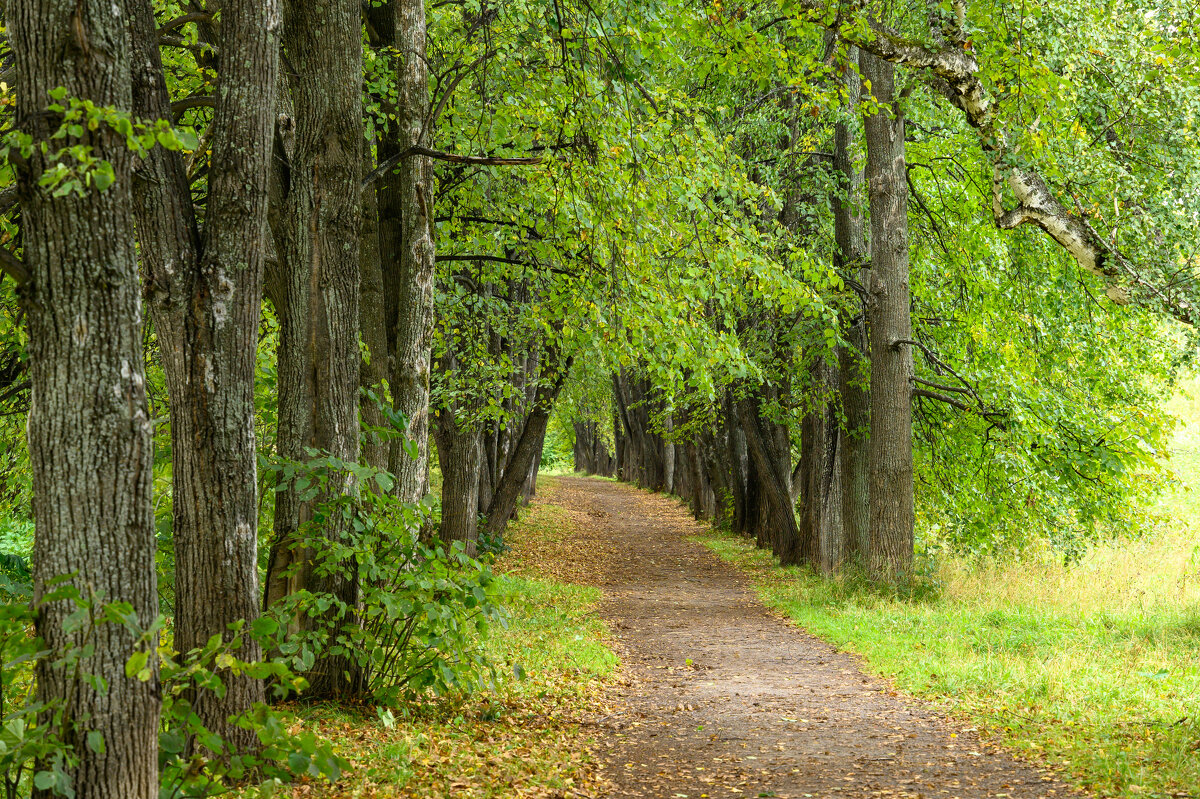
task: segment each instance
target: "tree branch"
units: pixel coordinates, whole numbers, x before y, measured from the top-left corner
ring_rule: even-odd
[[[968,123],[976,129],[980,146],[994,163],[993,218],[999,228],[1010,229],[1029,223],[1042,229],[1084,268],[1104,278],[1110,284],[1109,297],[1119,303],[1129,302],[1127,290],[1116,283],[1123,280],[1153,296],[1168,314],[1189,325],[1197,325],[1196,310],[1188,300],[1170,296],[1144,278],[1128,259],[1093,230],[1086,220],[1069,211],[1054,195],[1040,173],[1029,164],[1004,165],[1003,157],[1010,156],[1006,133],[996,128],[992,101],[979,76],[979,63],[967,42],[935,35],[936,46],[907,39],[879,21],[871,20],[869,34],[846,33],[857,28],[835,24],[834,10],[826,0],[800,0],[799,5],[820,24],[831,27],[843,41],[891,63],[927,70],[930,85],[964,113]],[[1000,187],[1007,183],[1017,202],[1017,208],[1006,210],[1001,202]],[[961,16],[961,4],[956,4],[953,10],[956,18]]]
[[[1007,425],[1003,420],[1006,413],[968,404],[955,398],[927,390],[914,388],[911,392],[912,396],[927,398],[942,402],[963,411],[977,415],[1003,430],[1008,430]]]
[[[194,95],[183,99],[175,101],[170,104],[170,108],[173,116],[177,118],[183,112],[190,109],[200,107],[215,108],[216,102],[214,97],[209,96]]]
[[[204,12],[193,12],[175,18],[162,25],[157,31],[160,36],[169,33],[186,24],[192,22],[211,22],[213,17],[209,14]]]
[[[15,256],[6,248],[0,246],[0,270],[11,277],[16,283],[19,288],[28,285],[32,280],[32,276],[27,267]]]
[[[414,145],[388,159],[373,170],[365,177],[362,186],[364,190],[393,169],[404,159],[416,156],[423,156],[453,163],[487,166],[529,166],[541,164],[544,160],[542,156],[529,157],[465,156],[431,149],[418,145]]]
[[[26,380],[12,384],[7,389],[0,393],[0,402],[6,401],[20,392],[31,388],[31,381],[27,378]]]
[[[971,391],[962,387],[944,385],[930,381],[915,376],[910,378],[915,382],[935,389],[968,395],[972,395]]]
[[[435,262],[459,262],[466,261],[470,262],[477,261],[493,262],[527,266],[532,266],[527,262],[522,260],[500,256],[484,255],[445,255],[439,254],[435,256]]]

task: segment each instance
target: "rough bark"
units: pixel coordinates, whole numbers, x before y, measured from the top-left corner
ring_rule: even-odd
[[[622,372],[613,375],[615,402],[619,409],[624,435],[624,464],[623,479],[633,482],[640,487],[655,491],[661,491],[669,487],[667,482],[665,448],[663,438],[652,430],[650,384],[643,378],[634,378]]]
[[[841,517],[847,557],[865,555],[868,549],[869,523],[869,395],[866,389],[869,367],[865,312],[861,309],[843,320],[843,337],[847,342],[838,348],[838,389],[842,409],[841,448]],[[862,284],[869,282],[861,204],[865,198],[863,174],[855,165],[856,150],[860,147],[854,126],[844,119],[835,125],[834,169],[837,188],[831,196],[836,244],[834,263],[838,270]],[[861,80],[855,68],[859,63],[859,50],[850,46],[847,55],[847,66],[844,77],[844,108],[849,115],[860,100]],[[853,300],[853,308],[860,304]]]
[[[34,601],[41,602],[55,577],[74,574],[70,581],[89,601],[130,603],[139,624],[148,627],[157,615],[152,502],[152,430],[145,392],[139,288],[132,217],[132,155],[121,136],[107,126],[52,141],[60,117],[47,111],[52,88],[65,87],[69,96],[132,112],[131,63],[126,19],[108,3],[91,0],[15,0],[6,7],[5,21],[14,55],[17,128],[31,137],[36,146],[30,158],[16,164],[25,262],[32,281],[27,284],[31,402],[27,431],[34,492],[35,539],[33,561]],[[80,759],[67,773],[80,799],[150,799],[157,796],[157,740],[160,706],[157,670],[145,681],[125,677],[124,665],[134,650],[135,638],[122,624],[102,624],[89,636],[92,653],[80,661],[81,671],[106,681],[105,692],[77,679],[72,669],[52,668],[48,660],[39,661],[36,671],[38,701],[59,704],[74,722],[63,734]],[[39,153],[41,142],[53,153],[61,146],[87,145],[93,156],[111,163],[115,182],[104,191],[88,188],[56,198],[37,181],[58,159]],[[77,609],[73,602],[59,600],[40,606],[35,631],[55,651],[83,646],[87,628],[64,631],[63,620]],[[86,746],[87,735],[94,731],[103,736],[103,752]],[[34,797],[52,797],[50,790],[34,790]]]
[[[867,334],[864,320],[860,319],[845,332],[848,344],[839,348],[839,388],[842,404],[842,522],[849,556],[865,557],[869,549],[870,511],[870,397],[867,388],[869,377],[869,364],[865,355],[868,349]]]
[[[662,490],[668,493],[674,493],[675,483],[675,469],[676,469],[674,444],[666,439],[673,429],[673,420],[669,414],[664,420],[664,431],[666,435],[658,437],[658,444],[662,451],[663,473],[663,485]]]
[[[583,473],[604,476],[614,476],[615,465],[613,456],[609,453],[607,445],[598,428],[597,422],[590,420],[577,420],[573,423],[575,432],[575,443],[573,449],[575,470]]]
[[[486,424],[481,434],[481,444],[479,476],[478,500],[480,508],[485,508],[490,504],[494,491],[495,472],[493,468],[494,462],[495,444],[497,436],[494,424]]]
[[[428,491],[430,364],[434,317],[434,261],[435,249],[431,217],[433,172],[430,158],[416,155],[402,159],[396,171],[387,177],[379,191],[380,235],[393,355],[391,379],[395,408],[409,419],[408,436],[418,445],[416,459],[404,455],[397,441],[392,448],[391,466],[398,478],[398,496],[405,501],[419,501]],[[381,162],[416,145],[428,145],[432,131],[426,130],[429,108],[425,9],[423,0],[391,0],[390,44],[393,48],[398,92],[395,123],[386,130],[378,154]]]
[[[290,186],[284,202],[280,240],[283,281],[280,309],[279,383],[280,387],[278,449],[285,459],[306,460],[306,447],[315,447],[347,462],[359,460],[358,398],[360,357],[358,347],[362,155],[361,50],[360,5],[349,0],[293,0],[285,5],[284,49],[295,112],[295,141]],[[301,587],[334,594],[350,609],[357,603],[357,581],[353,563],[325,575],[314,573],[308,554],[295,547],[295,533],[310,513],[291,489],[277,493],[274,543],[268,574],[268,603]],[[360,686],[357,671],[345,657],[322,656],[308,676],[311,696],[328,697],[353,693]],[[324,500],[350,490],[349,479],[344,473],[330,479]],[[343,521],[330,519],[321,532],[330,540],[344,534]],[[284,573],[300,559],[299,568]],[[339,623],[329,617],[322,624]]]
[[[699,445],[695,440],[687,442],[684,446],[688,485],[687,497],[692,514],[697,520],[705,520],[710,519],[706,498],[706,471],[700,453]]]
[[[911,347],[897,342],[911,340],[907,198],[903,111],[894,102],[894,66],[889,62],[863,54],[863,72],[880,104],[878,112],[865,118],[865,136],[868,156],[866,171],[871,224],[870,271],[868,290],[868,314],[871,358],[870,409],[870,536],[867,565],[872,574],[889,578],[901,578],[911,570],[914,516],[912,441],[911,380],[913,369]]]
[[[731,394],[728,390],[723,400],[721,429],[714,439],[710,454],[707,447],[704,454],[706,463],[710,462],[709,471],[713,483],[714,493],[725,495],[726,500],[717,499],[719,505],[727,503],[727,517],[732,530],[740,535],[751,536],[756,534],[751,519],[750,507],[757,494],[755,484],[750,478],[753,461],[748,452],[745,435],[740,426],[736,406]],[[718,477],[725,477],[725,483],[718,485]]]
[[[441,510],[442,517],[439,535],[444,542],[461,541],[468,555],[475,556],[477,547],[479,507],[478,495],[479,471],[481,463],[480,434],[478,428],[469,422],[464,425],[455,419],[451,411],[443,409],[438,412],[435,436],[443,482]]]
[[[213,117],[212,160],[203,244],[184,328],[185,403],[175,411],[182,428],[175,439],[188,442],[175,450],[176,646],[183,651],[202,646],[213,634],[228,634],[228,625],[238,620],[253,621],[258,613],[257,536],[258,507],[254,429],[254,383],[267,229],[268,169],[273,133],[273,92],[278,56],[279,12],[275,3],[234,0],[223,4],[217,104]],[[225,696],[205,691],[196,697],[194,708],[203,721],[241,750],[258,746],[255,734],[226,721],[265,698],[260,680],[224,674]],[[238,657],[256,661],[262,652],[248,634]]]
[[[809,468],[805,470],[804,510],[811,532],[815,564],[825,572],[832,572],[842,565],[848,555],[848,545],[842,519],[842,437],[837,405],[834,400],[838,387],[838,369],[822,359],[815,364],[813,371],[817,392],[816,403],[811,413],[812,437],[809,449],[802,454]]]
[[[773,552],[784,565],[792,565],[813,560],[810,542],[802,538],[796,520],[790,490],[791,458],[779,452],[775,437],[766,429],[761,417],[759,401],[755,396],[747,396],[737,402],[739,421],[745,433],[748,451],[754,462],[759,479],[756,487],[762,492],[764,501],[758,503],[757,529],[769,540]]]
[[[688,461],[688,453],[685,445],[681,443],[669,444],[674,451],[674,478],[671,489],[671,493],[680,498],[688,498],[692,493]]]
[[[360,237],[360,257],[359,328],[362,341],[366,348],[366,357],[359,368],[362,387],[374,393],[380,402],[385,400],[384,384],[390,377],[390,357],[388,347],[386,308],[379,242],[377,201],[373,190],[366,190],[362,196],[362,227]],[[374,433],[364,436],[362,456],[363,462],[377,469],[387,469],[389,465],[390,440],[385,433]],[[387,423],[379,403],[364,393],[360,398],[361,419],[364,425],[386,431]]]
[[[529,461],[526,480],[521,495],[521,501],[527,505],[536,495],[537,478],[544,451],[544,446],[547,426],[543,426],[535,444],[533,457]],[[517,517],[514,512],[514,519]]]

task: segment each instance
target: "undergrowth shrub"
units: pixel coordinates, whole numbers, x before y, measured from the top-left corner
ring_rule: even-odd
[[[106,745],[100,732],[90,729],[87,716],[70,717],[63,703],[41,703],[35,695],[34,670],[39,664],[71,674],[72,692],[85,685],[101,694],[108,690],[103,680],[83,668],[94,652],[95,631],[105,625],[117,624],[127,628],[136,643],[124,666],[127,679],[150,680],[157,670],[163,699],[159,737],[160,799],[188,799],[226,793],[232,784],[275,784],[302,776],[337,778],[347,763],[334,755],[330,744],[305,731],[292,732],[281,713],[259,702],[235,722],[242,728],[255,730],[260,747],[250,752],[237,752],[218,735],[205,728],[192,709],[191,697],[200,691],[223,691],[223,674],[249,674],[272,682],[277,698],[287,690],[303,690],[305,683],[282,658],[249,663],[236,658],[244,640],[243,623],[233,624],[229,641],[215,634],[203,648],[180,654],[159,642],[166,625],[161,615],[147,629],[140,626],[130,603],[103,601],[103,597],[82,593],[67,574],[49,582],[48,589],[36,604],[29,599],[28,586],[6,581],[0,587],[6,601],[0,611],[0,763],[5,799],[29,797],[34,788],[72,799],[81,786],[72,785],[69,772],[78,763],[84,747],[101,753]],[[49,650],[35,634],[34,623],[40,604],[68,601],[76,608],[62,623],[82,644]]]
[[[395,479],[387,471],[313,452],[307,462],[281,464],[278,468],[278,486],[294,486],[302,499],[315,501],[312,521],[304,524],[290,546],[307,552],[313,575],[358,586],[354,605],[333,593],[300,589],[273,607],[270,618],[282,634],[297,619],[302,632],[286,634],[276,645],[281,653],[297,658],[297,668],[311,667],[312,658],[327,655],[347,658],[358,667],[362,691],[375,703],[393,706],[428,692],[441,695],[457,691],[467,692],[494,684],[495,670],[478,645],[491,624],[506,620],[497,597],[496,579],[487,564],[467,556],[460,541],[449,546],[421,541],[420,531],[432,527],[430,503],[404,503],[390,494]],[[349,485],[351,489],[339,495],[329,490],[331,485]]]

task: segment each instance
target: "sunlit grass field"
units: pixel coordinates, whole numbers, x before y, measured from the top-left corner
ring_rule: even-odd
[[[900,689],[937,701],[1027,755],[1056,768],[1064,776],[1104,796],[1199,797],[1200,788],[1200,381],[1190,382],[1191,396],[1176,397],[1170,409],[1183,420],[1170,461],[1180,483],[1150,510],[1156,518],[1153,536],[1098,548],[1071,568],[1052,557],[1006,562],[944,560],[935,565],[934,591],[918,599],[879,595],[852,579],[831,581],[794,569],[781,569],[748,542],[715,531],[702,537],[705,545],[750,572],[764,601],[817,635],[864,657],[868,669],[892,677]]]

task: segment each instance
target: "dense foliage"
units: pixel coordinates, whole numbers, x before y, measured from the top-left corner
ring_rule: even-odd
[[[263,700],[298,694],[398,706],[430,694],[479,689],[497,677],[477,642],[503,614],[486,560],[535,488],[537,468],[577,464],[687,496],[696,511],[795,561],[832,571],[859,559],[878,580],[908,577],[914,551],[1004,554],[1041,546],[1071,560],[1100,538],[1139,533],[1138,507],[1168,478],[1160,464],[1171,422],[1161,405],[1194,353],[1200,179],[1197,11],[1181,0],[935,0],[867,6],[804,0],[768,3],[551,0],[420,2],[233,4],[123,2],[131,26],[113,35],[114,100],[88,83],[100,70],[80,17],[59,2],[6,7],[0,60],[0,590],[5,591],[2,758],[11,796],[33,789],[71,796],[71,779],[107,746],[74,712],[77,695],[108,695],[93,663],[92,625],[120,626],[126,680],[163,686],[160,778],[167,795],[193,795],[250,777],[336,773],[341,764],[315,739],[293,740]],[[92,496],[97,508],[153,520],[156,597],[94,596],[87,582],[109,539],[79,542],[41,510],[70,493],[37,429],[109,452],[82,431],[101,412],[130,413],[123,440],[151,464],[147,496]],[[139,286],[123,330],[142,341],[142,364],[121,360],[89,337],[84,312],[116,313],[83,290],[53,295],[55,268],[96,292]],[[103,217],[124,251],[84,258],[44,232],[55,218],[86,234]],[[96,362],[119,369],[116,406],[105,392],[65,398],[51,381]],[[211,615],[184,558],[227,548],[221,574],[199,574],[243,603]],[[86,347],[95,358],[36,361],[49,343]],[[50,696],[48,673],[75,668],[70,695]],[[74,54],[60,73],[36,57],[57,47]],[[58,628],[37,613],[76,604]],[[39,551],[81,558],[54,571]],[[75,23],[30,25],[39,10]],[[889,369],[903,386],[879,391]],[[96,535],[126,529],[109,518]]]

